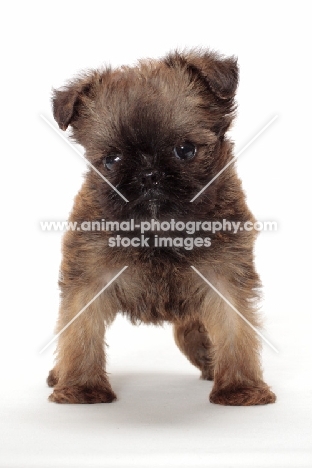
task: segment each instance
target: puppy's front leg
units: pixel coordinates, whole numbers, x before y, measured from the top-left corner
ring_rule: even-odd
[[[210,397],[210,402],[225,405],[260,405],[274,402],[276,398],[274,394],[262,379],[262,373],[259,356],[260,346],[259,338],[255,331],[220,297],[211,291],[210,295],[215,295],[209,302],[210,307],[205,316],[204,321],[214,348],[214,385]],[[231,303],[253,326],[257,326],[257,318],[250,299],[250,293],[243,289],[231,289],[230,283],[226,284],[219,282],[218,289]]]
[[[106,375],[105,369],[104,334],[105,330],[104,313],[107,305],[104,297],[100,296],[60,334],[58,341],[56,367],[50,372],[47,383],[55,389],[48,399],[51,401],[61,403],[104,403],[111,402],[116,399]],[[88,284],[88,288],[71,288],[63,293],[57,330],[59,332],[76,316],[95,295],[97,291]]]

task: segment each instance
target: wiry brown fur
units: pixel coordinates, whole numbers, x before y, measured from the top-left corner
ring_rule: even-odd
[[[53,101],[54,117],[63,131],[71,124],[73,138],[85,147],[87,159],[128,199],[128,204],[90,168],[76,200],[69,220],[78,222],[107,220],[124,221],[132,218],[138,221],[156,219],[161,220],[216,220],[253,221],[234,167],[230,166],[192,204],[189,200],[233,158],[232,145],[224,136],[233,118],[235,107],[234,97],[238,80],[236,59],[221,57],[212,51],[175,52],[160,60],[141,61],[136,67],[93,71],[81,76],[62,89],[54,92]],[[105,372],[104,331],[120,310],[134,323],[173,323],[176,343],[192,364],[199,368],[204,379],[215,380],[209,401],[226,405],[250,405],[274,402],[275,396],[263,381],[259,358],[260,344],[257,334],[189,267],[193,265],[255,326],[259,325],[256,306],[260,284],[253,262],[254,231],[221,232],[211,235],[212,245],[191,250],[175,247],[158,248],[152,247],[108,247],[109,232],[68,231],[64,236],[60,286],[61,290],[61,305],[57,331],[61,330],[124,266],[129,267],[59,336],[56,367],[49,373],[48,384],[55,387],[49,400],[61,403],[84,403],[111,402],[116,398]],[[186,141],[193,142],[197,148],[197,155],[189,161],[180,161],[173,154],[173,147]],[[111,172],[104,167],[103,159],[112,153],[122,154],[122,159]],[[149,193],[144,185],[152,170],[158,180]],[[165,232],[166,238],[178,234]],[[137,236],[137,231],[126,235]]]

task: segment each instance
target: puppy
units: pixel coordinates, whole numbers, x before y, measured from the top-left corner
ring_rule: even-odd
[[[56,364],[49,374],[48,385],[54,388],[49,400],[60,403],[107,403],[116,399],[105,370],[104,332],[119,311],[124,314],[134,323],[173,323],[175,341],[182,352],[200,371],[203,379],[214,381],[210,402],[225,405],[255,405],[275,402],[275,395],[263,381],[259,358],[260,344],[258,336],[250,325],[241,318],[229,303],[255,327],[260,325],[257,309],[260,282],[254,267],[253,250],[256,231],[239,230],[235,233],[231,229],[207,233],[203,221],[233,221],[243,223],[254,219],[246,204],[244,194],[233,164],[218,174],[233,157],[232,143],[225,137],[235,114],[234,98],[238,82],[238,68],[235,58],[225,58],[211,51],[191,50],[182,53],[174,52],[159,60],[142,60],[135,66],[91,71],[77,78],[53,94],[53,110],[55,119],[62,131],[71,126],[73,139],[85,148],[86,157],[91,164],[82,187],[75,200],[70,220],[78,224],[114,222],[112,229],[89,230],[79,229],[66,232],[63,241],[63,256],[60,279],[61,303],[57,328],[59,333]],[[168,229],[173,221],[179,226],[192,222],[198,229],[192,233]],[[141,224],[153,220],[154,227],[143,240]],[[127,267],[106,289],[101,291],[126,265]],[[125,233],[121,227],[123,222],[133,227]],[[199,191],[215,177],[214,181],[198,196]],[[208,285],[199,275],[192,266],[208,281]]]

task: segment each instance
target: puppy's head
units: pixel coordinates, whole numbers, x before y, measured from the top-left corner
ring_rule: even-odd
[[[207,206],[215,200],[214,188],[207,191],[198,203],[190,203],[190,199],[222,168],[226,161],[227,151],[223,150],[225,133],[229,127],[234,113],[234,97],[238,81],[238,70],[235,58],[221,58],[217,53],[192,51],[183,53],[175,52],[160,60],[141,61],[137,66],[90,72],[70,83],[63,89],[54,91],[53,100],[54,117],[63,131],[70,125],[73,138],[85,148],[88,160],[128,199],[128,204],[91,169],[88,175],[96,192],[97,199],[101,199],[108,216],[116,219],[143,218],[198,217],[204,211],[207,215]]]

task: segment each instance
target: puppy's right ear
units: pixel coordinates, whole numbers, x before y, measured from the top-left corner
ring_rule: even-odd
[[[65,131],[70,123],[79,115],[79,109],[83,103],[85,97],[90,96],[94,79],[95,78],[91,75],[77,79],[65,87],[58,90],[53,90],[52,100],[53,108],[53,115],[60,128]]]

